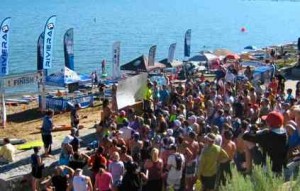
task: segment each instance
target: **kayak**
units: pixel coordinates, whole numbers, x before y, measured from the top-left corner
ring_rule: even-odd
[[[13,145],[22,144],[26,143],[26,140],[24,139],[10,138],[12,139],[9,139],[11,144]],[[3,140],[3,138],[1,138],[0,141],[0,146],[4,145]]]
[[[73,128],[69,125],[62,125],[60,126],[59,126],[56,128],[52,130],[52,132],[67,131],[69,131]],[[78,129],[82,129],[85,127],[82,125],[77,126],[80,128]],[[41,130],[40,126],[39,128],[36,129]]]

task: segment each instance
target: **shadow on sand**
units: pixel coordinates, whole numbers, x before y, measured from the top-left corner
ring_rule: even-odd
[[[36,108],[32,108],[34,109],[25,110],[17,113],[11,114],[7,116],[7,120],[11,122],[20,123],[26,122],[42,118],[43,116],[43,114]]]

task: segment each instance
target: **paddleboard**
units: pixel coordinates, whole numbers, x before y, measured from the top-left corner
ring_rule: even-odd
[[[23,99],[5,99],[6,102],[14,102],[22,104],[29,104],[30,101]]]
[[[24,139],[10,138],[12,139],[9,139],[11,144],[15,145],[18,144],[22,144],[26,143],[26,140]],[[3,140],[3,138],[1,138],[0,141],[0,146],[4,145]]]
[[[20,145],[18,146],[17,147],[18,150],[25,150],[32,149],[34,147],[41,147],[45,145],[43,144],[42,140],[34,140],[36,141],[31,141]]]
[[[59,126],[56,128],[52,130],[52,132],[67,131],[69,131],[73,128],[69,125],[62,125],[60,126]],[[82,129],[85,127],[82,125],[77,126],[80,128],[78,129]],[[41,130],[41,127],[39,127],[38,130]]]
[[[32,102],[32,101],[36,101],[37,99],[38,98],[30,95],[24,95],[23,94],[22,99]]]

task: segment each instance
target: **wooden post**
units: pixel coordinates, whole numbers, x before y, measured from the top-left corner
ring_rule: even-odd
[[[41,76],[40,81],[39,80],[38,85],[39,93],[41,97],[39,107],[40,105],[40,111],[42,111],[42,112],[46,110],[46,95],[45,80],[46,80],[45,77],[45,70],[40,70],[42,71],[39,71]]]

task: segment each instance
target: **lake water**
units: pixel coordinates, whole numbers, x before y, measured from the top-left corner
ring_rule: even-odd
[[[227,48],[238,52],[248,45],[253,45],[260,47],[294,41],[300,36],[300,21],[299,16],[300,2],[282,1],[202,0],[119,0],[48,0],[1,0],[0,9],[0,21],[8,16],[12,17],[10,43],[10,61],[9,66],[11,74],[36,69],[36,44],[38,36],[43,30],[46,20],[53,14],[57,15],[57,21],[55,39],[53,68],[50,73],[60,70],[64,66],[63,49],[63,35],[67,29],[73,27],[74,31],[75,70],[84,73],[89,73],[93,70],[100,69],[100,63],[102,59],[111,60],[112,46],[113,41],[121,41],[121,63],[125,63],[142,54],[147,54],[150,46],[157,44],[157,60],[167,57],[168,46],[173,42],[177,42],[175,58],[182,59],[184,34],[187,29],[192,28],[192,55],[204,49]],[[244,26],[248,32],[243,33],[239,30]],[[26,90],[33,87],[27,87],[19,90]]]

